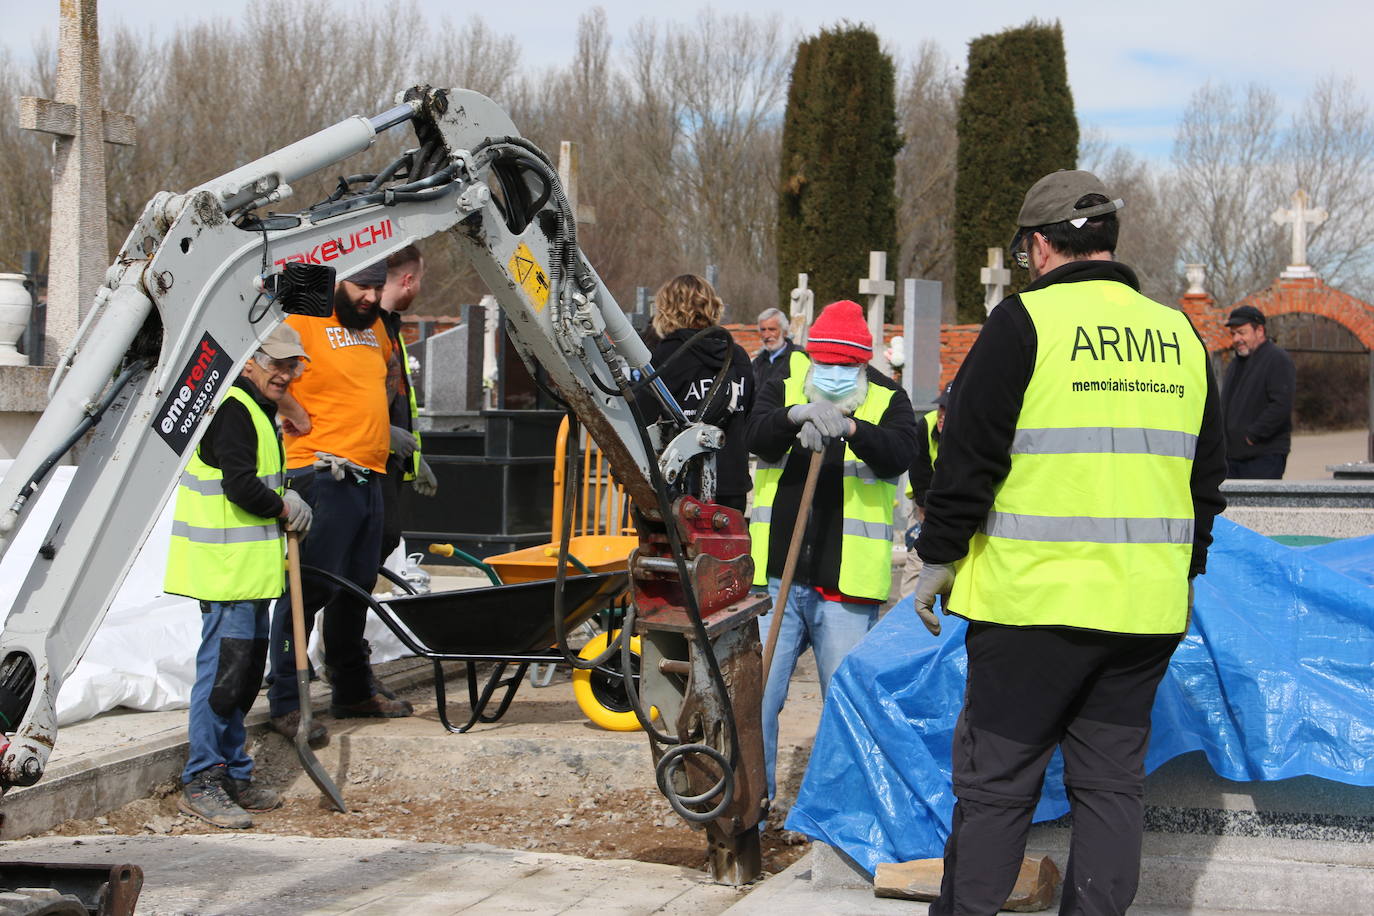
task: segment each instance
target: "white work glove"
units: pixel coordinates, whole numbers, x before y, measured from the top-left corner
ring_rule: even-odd
[[[296,532],[303,537],[308,533],[313,521],[313,511],[310,506],[298,492],[289,489],[284,492],[282,497],[284,502],[285,522],[287,530]]]
[[[369,469],[365,468],[337,455],[317,451],[315,454],[317,459],[313,466],[316,470],[328,469],[333,479],[337,481],[344,481],[347,471],[351,470],[355,472],[355,476],[365,477],[370,473]]]
[[[848,433],[850,422],[837,405],[829,401],[821,400],[805,404],[796,405],[789,409],[787,415],[790,421],[802,427],[797,434],[798,441],[804,448],[814,451],[823,451],[826,439],[842,437]]]
[[[402,427],[393,425],[390,429],[390,450],[403,465],[409,462],[418,445],[415,435]]]
[[[426,461],[422,457],[419,462],[417,477],[411,482],[414,489],[420,496],[433,497],[437,494],[438,482],[434,473]]]
[[[944,613],[949,614],[947,603],[955,576],[953,565],[926,563],[919,572],[914,595],[914,605],[916,612],[931,634],[939,636],[942,625],[932,609],[937,595],[944,599]]]

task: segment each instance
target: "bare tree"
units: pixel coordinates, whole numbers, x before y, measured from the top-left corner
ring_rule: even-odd
[[[1081,167],[1096,174],[1113,194],[1125,200],[1125,209],[1120,218],[1121,230],[1116,256],[1136,271],[1143,293],[1156,301],[1174,303],[1181,291],[1182,264],[1180,253],[1180,224],[1174,206],[1173,179],[1168,173],[1160,173],[1147,162],[1121,147],[1109,147],[1098,132],[1085,130],[1080,141],[1079,163]]]
[[[898,120],[904,144],[896,159],[897,224],[900,248],[896,276],[939,280],[942,284],[946,319],[954,320],[954,255],[953,244],[954,188],[957,147],[957,107],[962,84],[957,71],[934,42],[922,42],[915,61],[903,72],[898,88]]]
[[[1374,295],[1374,121],[1368,100],[1359,95],[1353,79],[1330,77],[1319,82],[1300,109],[1284,142],[1278,172],[1279,190],[1306,189],[1316,205],[1328,211],[1329,218],[1310,234],[1309,262],[1327,282],[1368,300]]]

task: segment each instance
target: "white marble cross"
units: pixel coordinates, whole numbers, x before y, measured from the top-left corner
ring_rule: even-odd
[[[895,295],[896,286],[894,281],[885,279],[887,253],[882,251],[870,251],[869,277],[859,279],[859,294],[869,296],[868,323],[873,342],[873,356],[869,363],[885,373],[890,369],[883,353],[885,344],[884,335],[885,301],[887,297]]]
[[[1011,279],[1011,271],[1004,266],[1003,249],[999,247],[988,247],[988,265],[980,269],[980,281],[985,287],[985,309],[988,314],[1005,298],[1005,290]]]
[[[1290,266],[1280,275],[1284,277],[1300,277],[1315,276],[1307,262],[1308,224],[1314,228],[1324,222],[1329,216],[1326,210],[1318,208],[1308,208],[1309,196],[1305,190],[1297,189],[1291,197],[1291,208],[1277,208],[1271,218],[1278,225],[1292,224],[1292,245]]]
[[[573,141],[561,141],[558,168],[559,179],[577,222],[584,224],[596,224],[595,208],[589,205],[579,207],[580,153],[580,145]]]
[[[797,287],[790,291],[789,327],[791,340],[799,347],[805,346],[807,332],[814,318],[814,306],[815,298],[814,291],[809,288],[809,274],[799,272],[797,280]]]
[[[70,344],[110,265],[104,143],[131,145],[135,142],[134,122],[130,115],[102,110],[96,0],[63,0],[61,7],[55,100],[21,97],[19,121],[21,128],[55,134],[46,334],[49,353],[59,357]]]

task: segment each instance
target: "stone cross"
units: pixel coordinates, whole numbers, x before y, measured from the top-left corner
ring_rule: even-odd
[[[579,208],[580,154],[580,145],[573,141],[561,141],[558,168],[559,179],[577,222],[584,224],[596,224],[596,209],[589,205]]]
[[[859,294],[869,296],[868,322],[873,341],[874,352],[870,364],[886,373],[890,368],[883,353],[884,343],[884,324],[886,297],[895,295],[896,287],[894,281],[885,279],[887,253],[882,251],[871,251],[869,277],[859,279]]]
[[[1011,271],[1004,266],[1003,249],[999,247],[988,247],[988,265],[980,269],[980,281],[985,287],[985,309],[988,314],[1005,298],[1005,290],[1011,279]]]
[[[1324,222],[1329,216],[1326,210],[1318,208],[1308,209],[1309,197],[1305,190],[1297,189],[1291,197],[1291,208],[1278,208],[1272,215],[1272,219],[1277,225],[1292,224],[1292,245],[1290,266],[1280,275],[1284,277],[1309,277],[1315,275],[1307,263],[1308,224],[1314,228]]]
[[[56,99],[20,98],[20,127],[55,135],[47,319],[48,354],[59,357],[71,342],[109,267],[104,142],[131,146],[135,141],[134,121],[129,115],[102,110],[96,0],[61,0]]]
[[[799,273],[796,288],[790,291],[789,327],[791,340],[799,347],[804,346],[807,332],[814,318],[814,291],[808,288],[809,278],[808,273]]]

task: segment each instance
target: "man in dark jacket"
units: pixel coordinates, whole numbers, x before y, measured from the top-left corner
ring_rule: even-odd
[[[1228,476],[1232,478],[1279,479],[1283,476],[1291,443],[1292,414],[1295,386],[1295,367],[1287,352],[1267,339],[1265,316],[1255,306],[1243,305],[1232,310],[1226,324],[1230,330],[1235,356],[1228,368],[1222,388],[1223,411],[1225,418]]]
[[[776,600],[812,454],[819,451],[823,458],[795,572],[782,612],[760,618],[765,637],[772,626],[780,626],[771,671],[765,673],[763,725],[769,797],[775,794],[775,767],[778,721],[797,659],[809,646],[814,652],[823,695],[839,662],[868,633],[890,591],[893,541],[893,516],[897,479],[910,465],[917,449],[915,416],[907,395],[894,381],[866,364],[872,356],[872,339],[861,306],[848,300],[828,305],[812,326],[807,342],[808,370],[794,375],[789,359],[763,389],[748,424],[748,449],[759,457],[750,527],[756,586],[766,585]]]
[[[775,372],[788,363],[789,355],[798,348],[791,340],[789,334],[790,330],[787,317],[782,311],[776,308],[769,308],[760,314],[758,320],[758,329],[762,345],[752,362],[756,391],[760,391]]]

